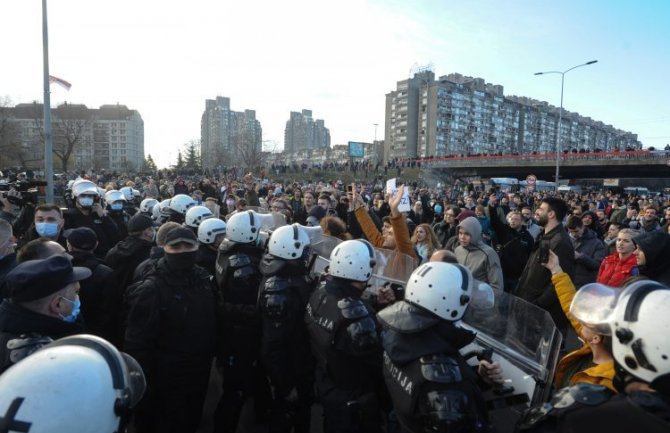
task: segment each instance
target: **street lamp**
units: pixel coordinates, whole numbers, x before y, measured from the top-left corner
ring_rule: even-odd
[[[578,65],[561,72],[562,71],[551,71],[537,72],[533,75],[556,74],[561,74],[561,93],[560,102],[559,119],[557,128],[556,149],[556,169],[555,176],[556,190],[558,190],[559,182],[560,149],[561,145],[560,141],[561,137],[562,115],[563,105],[564,81],[565,74],[577,68],[590,65],[597,63],[597,60],[594,60]]]

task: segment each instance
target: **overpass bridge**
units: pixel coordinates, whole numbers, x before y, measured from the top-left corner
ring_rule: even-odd
[[[620,178],[670,178],[670,151],[655,151],[642,150],[638,151],[627,151],[579,153],[560,153],[560,178],[565,179]],[[502,177],[525,178],[530,172],[542,180],[554,181],[556,162],[556,153],[539,154],[445,157],[419,159],[422,169],[432,169],[453,177]]]

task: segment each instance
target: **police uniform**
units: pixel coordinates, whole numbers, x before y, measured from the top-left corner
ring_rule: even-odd
[[[224,342],[219,353],[219,362],[223,375],[223,392],[215,413],[215,432],[235,432],[242,407],[247,398],[256,393],[255,406],[257,410],[264,405],[259,396],[264,397],[269,401],[269,391],[265,377],[259,364],[260,330],[260,321],[257,308],[258,292],[261,281],[259,266],[263,250],[254,244],[242,244],[225,239],[219,248],[216,264],[216,280],[222,296],[224,313],[222,327],[222,338]],[[265,389],[266,395],[259,394],[259,390]]]
[[[312,294],[307,307],[305,318],[312,348],[316,361],[315,386],[317,397],[324,407],[324,427],[326,433],[343,432],[380,432],[380,396],[383,391],[383,379],[381,375],[382,353],[374,310],[361,299],[361,290],[353,286],[351,281],[331,277]]]
[[[549,403],[529,410],[522,419],[516,431],[540,433],[550,432],[591,433],[597,432],[616,433],[642,432],[649,433],[670,432],[670,398],[658,392],[648,392],[640,391],[627,394],[615,394],[605,386],[589,384],[578,384],[560,390]]]
[[[94,252],[98,257],[103,258],[106,254],[121,238],[118,233],[118,227],[112,218],[107,215],[100,217],[92,210],[89,215],[85,215],[77,208],[69,208],[64,213],[64,225],[63,230],[81,227],[89,227],[95,231],[98,241],[98,245]]]
[[[303,264],[295,265],[266,253],[259,268],[264,277],[260,287],[259,306],[262,324],[261,357],[274,390],[274,395],[271,413],[270,432],[290,432],[293,426],[296,433],[309,432],[314,368],[309,346],[309,339],[303,318],[305,308],[315,284],[308,275],[308,271]]]
[[[461,356],[458,350],[474,340],[475,334],[405,301],[401,301],[379,312],[378,317],[383,329],[384,364],[383,373],[399,421],[407,431],[415,433],[424,432],[484,432],[489,430],[485,401],[477,385],[477,375]]]

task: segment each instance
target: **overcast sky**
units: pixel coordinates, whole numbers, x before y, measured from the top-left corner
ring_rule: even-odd
[[[560,75],[533,76],[536,71],[563,70],[596,58],[599,63],[569,72],[565,79],[564,108],[638,134],[643,145],[660,147],[670,142],[670,24],[670,2],[663,0],[634,1],[570,0],[559,2],[536,1],[365,0],[251,0],[133,1],[49,0],[49,41],[50,73],[73,83],[70,92],[52,84],[52,106],[68,101],[96,108],[103,104],[121,103],[139,111],[145,123],[145,153],[150,153],[161,167],[175,161],[177,150],[190,140],[200,138],[200,121],[206,99],[228,96],[233,110],[255,109],[268,147],[282,148],[284,127],[290,112],[309,109],[330,128],[332,144],[343,144],[349,141],[373,141],[377,122],[377,138],[383,139],[385,95],[410,74],[413,65],[432,64],[436,76],[457,72],[504,86],[504,93],[531,97],[560,105]],[[13,104],[42,100],[42,53],[41,0],[1,0],[0,5],[0,97],[9,97]]]

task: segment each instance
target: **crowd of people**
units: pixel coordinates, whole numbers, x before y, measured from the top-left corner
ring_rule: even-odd
[[[107,431],[194,432],[198,430],[213,373],[221,377],[220,397],[211,421],[215,432],[237,432],[244,404],[253,399],[255,422],[268,424],[268,432],[310,432],[313,404],[322,406],[324,432],[500,432],[490,417],[483,392],[505,386],[505,370],[488,355],[469,361],[462,352],[477,336],[460,324],[477,291],[506,292],[548,312],[561,334],[577,333],[584,345],[565,348],[556,370],[551,401],[520,416],[516,429],[523,431],[630,431],[670,431],[670,342],[664,337],[670,329],[670,198],[625,196],[611,192],[569,193],[481,191],[400,183],[396,192],[386,192],[378,180],[347,185],[339,181],[274,181],[257,174],[211,176],[164,173],[160,176],[83,175],[59,182],[60,203],[41,203],[14,189],[1,195],[0,207],[0,425],[22,432],[20,422],[49,427],[43,431]],[[57,414],[61,401],[48,402],[47,383],[84,384],[73,376],[54,374],[59,368],[112,377],[108,390],[88,394],[96,415],[72,419],[36,409],[51,404]],[[400,290],[395,282],[371,288],[378,257],[377,251],[388,251],[393,261],[386,267],[407,278]],[[324,254],[329,263],[324,273],[314,273],[316,242],[332,241]]]

